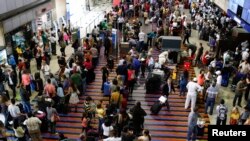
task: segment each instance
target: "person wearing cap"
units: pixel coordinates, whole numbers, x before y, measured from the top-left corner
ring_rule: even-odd
[[[185,109],[188,109],[188,107],[191,100],[191,109],[193,110],[195,106],[197,98],[198,92],[201,92],[202,91],[202,87],[197,83],[197,78],[193,78],[193,81],[188,82],[187,86],[186,87],[188,91],[187,93],[187,97],[185,103]]]

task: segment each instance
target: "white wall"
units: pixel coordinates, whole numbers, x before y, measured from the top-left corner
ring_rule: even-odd
[[[55,10],[53,15],[53,19],[56,20],[60,20],[58,19],[66,15],[66,0],[54,0],[55,6]]]
[[[5,40],[4,36],[3,27],[1,23],[0,24],[0,46],[5,46]]]
[[[39,1],[37,0],[0,0],[0,14],[2,14],[15,9],[19,8],[23,6],[25,6],[32,3],[36,1]]]
[[[220,8],[226,12],[227,12],[227,11],[229,4],[229,0],[213,0],[215,4],[219,6]]]

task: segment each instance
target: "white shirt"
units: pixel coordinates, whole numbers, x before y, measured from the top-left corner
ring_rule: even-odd
[[[249,53],[247,51],[243,51],[245,52],[242,52],[242,60],[247,60],[249,56]]]
[[[151,66],[149,65],[154,65],[154,59],[151,57],[149,60],[148,65]]]
[[[11,85],[13,85],[13,82],[11,78],[11,74],[9,72],[8,77],[10,86]]]
[[[118,66],[123,65],[123,63],[125,60],[124,59],[120,59],[118,65]]]
[[[145,36],[146,36],[144,32],[140,32],[139,35],[139,41],[143,42],[142,41],[144,42]]]
[[[124,18],[123,17],[119,17],[118,19],[118,23],[123,23],[124,22]]]
[[[108,137],[110,138],[103,139],[103,141],[121,141],[121,137]]]
[[[154,68],[156,69],[160,69],[161,68],[161,64],[159,62],[155,62]]]
[[[52,36],[49,38],[49,39],[51,43],[56,43],[56,38]]]
[[[45,75],[49,75],[50,73],[50,67],[46,64],[47,65],[42,65],[41,70],[43,70]]]
[[[29,118],[24,121],[24,125],[26,125],[29,131],[41,130],[40,129],[40,124],[42,123],[41,120],[36,117],[33,117]]]
[[[202,89],[202,87],[198,84],[195,82],[192,81],[188,82],[188,83],[186,87],[188,91],[187,94],[192,95],[197,95],[197,91],[201,91]]]
[[[8,106],[8,111],[9,111],[11,116],[14,118],[18,117],[20,113],[20,110],[18,106],[11,104]]]
[[[222,75],[218,75],[216,79],[216,81],[217,85],[221,86],[222,79]]]
[[[106,127],[105,124],[102,124],[103,131],[103,135],[108,136],[110,135],[110,131],[114,130],[113,129],[113,127],[112,126]]]

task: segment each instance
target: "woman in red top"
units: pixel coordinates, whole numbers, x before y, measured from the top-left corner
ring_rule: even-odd
[[[127,74],[127,80],[128,90],[131,95],[133,92],[135,81],[135,71],[131,65],[128,69]]]
[[[93,69],[92,68],[92,63],[87,57],[86,60],[83,65],[84,65],[87,70]]]
[[[19,88],[22,81],[22,72],[25,68],[25,64],[20,58],[18,62],[19,78],[19,84],[18,86]]]
[[[202,59],[203,66],[204,64],[206,66],[208,63],[208,59],[205,57],[207,56],[209,52],[207,50],[203,55],[201,59]]]
[[[205,77],[204,72],[205,71],[201,70],[199,76],[198,74],[197,83],[201,86],[203,86],[205,82]]]

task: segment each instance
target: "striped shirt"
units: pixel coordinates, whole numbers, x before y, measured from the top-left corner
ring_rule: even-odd
[[[216,98],[216,96],[218,93],[218,88],[216,87],[211,86],[206,90],[208,91],[206,91],[208,95],[207,94],[208,98]]]

